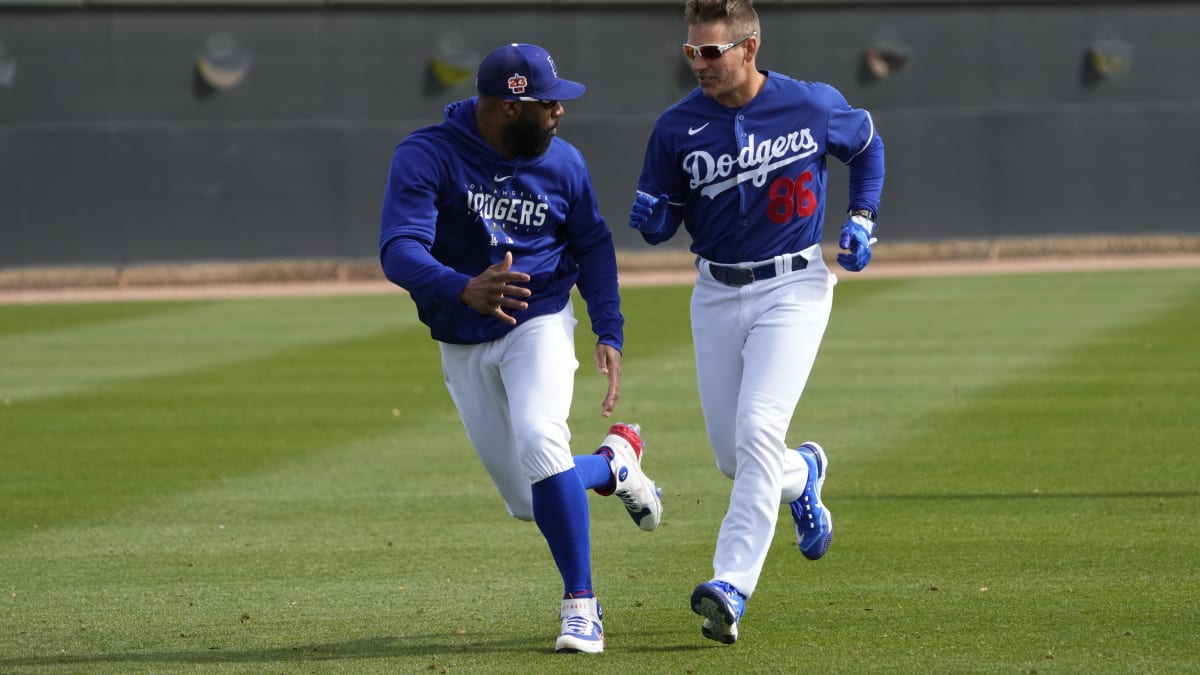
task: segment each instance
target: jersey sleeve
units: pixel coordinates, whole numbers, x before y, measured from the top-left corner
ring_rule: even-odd
[[[676,164],[676,159],[667,137],[667,127],[670,121],[661,116],[654,128],[648,141],[642,170],[638,183],[637,190],[656,197],[667,196],[668,204],[664,226],[660,232],[652,234],[642,233],[643,239],[651,245],[667,241],[675,235],[682,221],[683,209],[689,190],[684,174]]]
[[[836,100],[829,113],[827,134],[828,152],[844,163],[849,163],[872,143],[876,136],[873,118],[867,110],[852,108],[838,92],[834,91],[830,96]]]
[[[829,152],[848,166],[849,177],[848,209],[865,208],[878,214],[884,179],[884,149],[883,140],[875,126],[873,118],[868,111],[851,107],[840,94],[830,88],[835,94],[835,104],[830,111],[827,134]]]
[[[379,246],[381,263],[386,278],[408,291],[413,297],[444,302],[458,302],[469,277],[437,261],[431,253],[438,218],[437,201],[438,186],[441,180],[440,162],[418,142],[405,142],[398,145],[393,154],[382,205]]]
[[[624,319],[620,311],[620,299],[618,285],[618,271],[612,234],[600,212],[589,171],[582,155],[576,154],[575,170],[572,190],[573,196],[567,217],[567,249],[579,268],[579,275],[576,284],[586,304],[592,328],[600,343],[611,346],[619,351],[623,351],[623,331]]]

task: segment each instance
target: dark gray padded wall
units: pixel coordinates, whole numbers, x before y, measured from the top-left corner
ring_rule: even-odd
[[[320,8],[86,8],[66,11],[0,9],[0,65],[15,64],[15,77],[0,86],[0,266],[375,256],[379,202],[392,146],[416,126],[437,122],[444,103],[473,94],[471,77],[450,86],[431,76],[431,59],[470,68],[490,49],[511,40],[540,42],[555,55],[563,75],[587,83],[588,95],[568,106],[561,134],[586,152],[604,210],[622,248],[644,246],[624,224],[647,136],[657,114],[693,86],[678,46],[686,37],[679,8],[664,5],[459,8],[424,6]],[[1194,36],[1200,34],[1200,6],[1193,3],[1100,3],[760,5],[765,30],[760,66],[838,86],[852,103],[872,110],[888,147],[888,176],[879,236],[894,240],[1100,233],[1200,232],[1191,197],[1200,170],[1200,64]],[[207,94],[196,86],[193,64],[214,32],[233,35],[252,63],[244,82],[231,90]],[[1086,47],[1099,38],[1117,38],[1133,48],[1132,69],[1106,81],[1089,82],[1083,65]],[[890,80],[870,81],[862,77],[861,50],[877,41],[899,42],[911,52],[906,66]],[[836,236],[845,194],[845,170],[833,165],[827,235]]]

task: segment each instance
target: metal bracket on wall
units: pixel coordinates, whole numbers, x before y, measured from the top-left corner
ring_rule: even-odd
[[[1125,40],[1115,37],[1106,36],[1098,38],[1089,44],[1085,52],[1083,80],[1085,85],[1095,85],[1103,81],[1128,72],[1132,67],[1134,52],[1132,45]]]
[[[6,89],[10,88],[14,85],[17,71],[17,63],[15,59],[6,58],[4,43],[0,39],[0,89]]]
[[[901,71],[906,65],[910,59],[912,50],[910,46],[905,42],[892,30],[880,32],[863,51],[862,56],[860,74],[860,81],[864,84],[889,78]]]
[[[434,51],[430,56],[426,66],[424,89],[426,96],[436,96],[473,80],[480,57],[465,34],[456,30],[440,34],[437,38]]]
[[[232,89],[240,84],[250,69],[251,57],[240,48],[236,37],[229,32],[210,33],[205,40],[204,50],[197,56],[195,63],[194,90],[198,98],[204,98],[216,92]]]

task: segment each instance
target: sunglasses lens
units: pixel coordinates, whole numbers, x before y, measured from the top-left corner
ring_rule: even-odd
[[[714,60],[722,57],[723,53],[720,46],[715,44],[710,44],[695,46],[688,44],[683,45],[685,55],[688,60],[694,60],[698,54],[707,60]]]

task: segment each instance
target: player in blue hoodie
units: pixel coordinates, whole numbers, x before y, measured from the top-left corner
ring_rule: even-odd
[[[600,414],[609,418],[619,398],[623,329],[615,254],[610,230],[599,212],[589,172],[580,151],[556,135],[564,104],[584,94],[583,84],[559,78],[553,58],[538,45],[513,43],[496,49],[481,62],[476,79],[477,96],[447,105],[442,123],[413,131],[394,151],[382,208],[380,246],[381,263],[387,279],[408,291],[441,351],[445,382],[470,441],[513,517],[537,522],[564,581],[557,652],[603,652],[604,642],[600,608],[592,586],[587,489],[618,496],[641,530],[655,530],[663,514],[658,490],[639,468],[643,446],[638,425],[615,423],[595,454],[572,456],[568,423],[576,368],[572,288],[578,286],[597,338],[594,362],[609,383]]]

